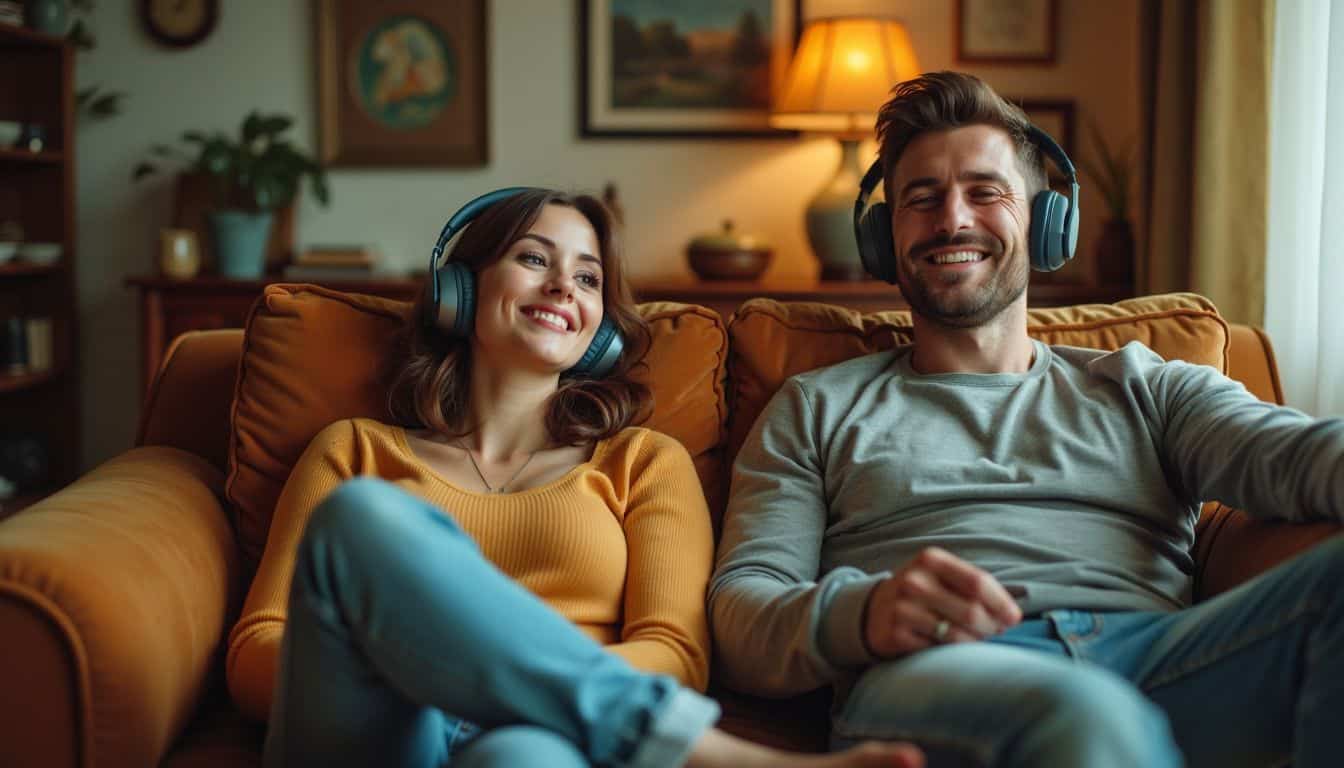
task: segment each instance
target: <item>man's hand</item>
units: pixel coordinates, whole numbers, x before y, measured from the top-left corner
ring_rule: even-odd
[[[870,593],[865,611],[864,638],[870,652],[881,658],[895,658],[942,643],[977,641],[996,634],[1021,622],[1021,611],[1004,587],[988,573],[938,547],[928,547],[891,576],[880,582]]]

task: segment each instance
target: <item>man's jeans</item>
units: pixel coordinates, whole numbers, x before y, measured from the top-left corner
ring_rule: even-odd
[[[561,768],[590,765],[655,766],[678,764],[718,715],[717,705],[666,677],[639,673],[487,562],[469,537],[447,515],[385,481],[364,478],[347,481],[314,511],[298,551],[265,754],[267,766],[509,766]]]
[[[1344,766],[1344,536],[1338,536],[1234,590],[1176,613],[1105,613],[1053,611],[985,642],[942,646],[875,666],[863,673],[834,716],[833,745],[838,748],[865,738],[910,739],[928,747],[931,768],[943,765],[1062,767],[1273,766],[1291,761],[1298,768]]]

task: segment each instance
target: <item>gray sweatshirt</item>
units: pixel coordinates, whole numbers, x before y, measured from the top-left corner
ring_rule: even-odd
[[[1263,403],[1214,368],[1163,360],[1138,342],[1112,353],[1035,343],[1035,360],[1026,374],[916,374],[907,346],[790,378],[766,407],[738,456],[708,604],[720,672],[733,688],[763,695],[788,695],[838,681],[874,661],[863,644],[862,613],[872,586],[928,546],[939,546],[989,572],[1016,597],[1026,617],[1053,609],[1171,611],[1190,604],[1194,528],[1202,499],[1217,499],[1261,517],[1344,519],[1344,419],[1315,420],[1295,410]]]

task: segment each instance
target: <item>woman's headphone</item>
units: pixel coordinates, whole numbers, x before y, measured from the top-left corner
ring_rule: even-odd
[[[456,338],[470,338],[473,331],[476,311],[476,274],[461,261],[449,260],[440,265],[446,245],[484,211],[501,201],[536,188],[526,187],[509,187],[490,192],[473,199],[452,215],[443,228],[431,253],[430,272],[425,288],[424,315],[421,320],[427,327]],[[624,342],[618,329],[606,312],[587,350],[575,365],[563,372],[563,376],[590,378],[601,378],[608,374],[616,364],[624,348]]]
[[[1051,189],[1042,190],[1034,196],[1031,207],[1028,246],[1031,267],[1038,271],[1053,271],[1063,266],[1074,254],[1078,238],[1079,220],[1078,208],[1079,186],[1074,166],[1062,148],[1044,131],[1028,123],[1027,136],[1066,176],[1070,185],[1069,198]],[[883,170],[879,159],[871,165],[861,182],[854,210],[854,227],[863,266],[870,275],[893,284],[897,283],[897,267],[891,233],[891,214],[889,204],[883,200],[867,208],[868,198],[883,178]]]

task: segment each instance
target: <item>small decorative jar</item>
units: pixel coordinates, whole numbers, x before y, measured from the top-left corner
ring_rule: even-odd
[[[725,220],[719,232],[703,234],[692,239],[686,248],[690,268],[703,280],[753,280],[758,278],[769,265],[772,257],[772,249],[758,237],[735,234],[732,220]]]
[[[164,276],[177,279],[189,279],[197,275],[201,266],[201,258],[198,240],[194,232],[186,229],[163,229],[160,233],[160,242],[159,265]]]

